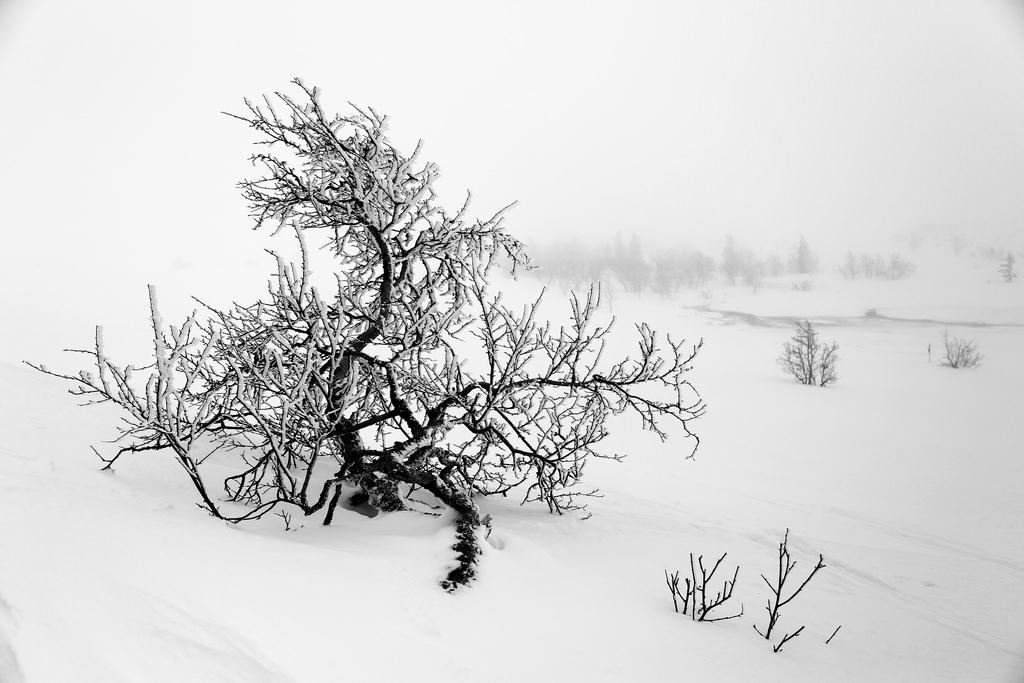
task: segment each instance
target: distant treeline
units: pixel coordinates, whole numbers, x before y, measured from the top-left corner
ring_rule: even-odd
[[[717,259],[694,248],[676,247],[650,249],[634,234],[628,240],[618,237],[602,244],[554,243],[532,245],[530,251],[534,262],[539,268],[538,276],[568,288],[577,288],[599,282],[618,282],[626,291],[639,293],[647,291],[667,296],[681,289],[699,289],[719,278],[729,285],[740,284],[759,289],[766,278],[777,278],[787,275],[813,275],[819,271],[819,258],[802,236],[787,257],[776,253],[762,257],[730,236]],[[855,255],[851,252],[839,270],[846,277],[880,277],[899,279],[913,271],[913,265],[895,254],[887,261],[879,256]]]
[[[901,279],[911,274],[915,268],[913,264],[905,260],[898,254],[892,254],[887,260],[878,254],[872,255],[864,253],[858,255],[848,251],[839,271],[846,279],[867,278],[881,278],[895,280]]]
[[[652,291],[668,295],[682,287],[699,288],[714,278],[718,269],[715,259],[699,251],[685,248],[660,249],[654,254],[649,253],[635,235],[626,242],[620,238],[604,244],[553,243],[531,246],[531,258],[540,269],[539,276],[571,288],[578,288],[592,283],[616,281],[626,290],[632,292]]]
[[[720,276],[730,284],[743,284],[757,289],[766,277],[778,277],[788,273],[810,274],[817,271],[817,258],[803,237],[787,260],[777,254],[759,257],[751,250],[729,236],[718,259],[699,250],[685,247],[648,248],[634,235],[627,240],[618,237],[602,244],[552,243],[532,245],[530,251],[541,277],[572,289],[593,283],[615,281],[630,293],[648,291],[667,296],[683,288],[700,289]]]

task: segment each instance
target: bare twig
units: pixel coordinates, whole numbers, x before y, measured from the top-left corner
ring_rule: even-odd
[[[791,557],[788,547],[788,539],[789,529],[787,529],[784,536],[778,547],[778,572],[773,582],[762,574],[761,577],[772,593],[765,607],[768,613],[768,624],[763,632],[755,625],[753,626],[756,632],[767,640],[771,639],[772,632],[781,616],[781,608],[790,603],[806,586],[819,570],[826,568],[821,554],[816,564],[808,575],[788,596],[784,596],[786,585],[792,571],[797,563]],[[801,628],[783,640],[794,637],[800,633]],[[775,652],[781,647],[781,642]]]
[[[712,611],[721,606],[732,597],[738,576],[739,567],[737,565],[732,579],[724,581],[722,588],[712,594],[708,594],[708,586],[727,554],[722,555],[713,566],[704,567],[703,556],[698,556],[695,564],[692,552],[690,558],[691,577],[683,579],[684,583],[680,588],[680,571],[670,574],[665,570],[665,580],[671,594],[675,611],[685,615],[689,614],[694,621],[713,622],[733,619],[743,615],[743,605],[738,613],[722,616],[712,616]],[[682,610],[679,606],[680,598],[682,602]]]
[[[799,636],[802,631],[803,631],[804,627],[802,624],[797,630],[790,634],[785,634],[778,644],[773,647],[773,651],[776,653],[780,652],[785,644],[789,641]]]

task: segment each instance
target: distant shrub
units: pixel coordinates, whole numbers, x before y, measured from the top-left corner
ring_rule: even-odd
[[[983,358],[974,341],[951,335],[947,329],[943,334],[943,341],[946,358],[945,364],[953,369],[977,367]]]
[[[837,381],[838,344],[825,344],[820,341],[816,329],[808,320],[795,322],[796,331],[793,337],[784,344],[783,351],[777,360],[782,369],[802,384],[812,386],[826,386]]]
[[[810,291],[814,288],[814,284],[812,280],[803,280],[792,283],[792,289],[795,291],[799,291],[803,292]]]

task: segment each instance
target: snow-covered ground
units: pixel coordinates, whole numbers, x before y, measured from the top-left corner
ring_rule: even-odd
[[[437,586],[452,561],[450,520],[407,512],[368,517],[344,513],[327,529],[312,519],[290,532],[277,517],[238,527],[217,523],[194,506],[188,482],[171,460],[156,453],[125,459],[113,474],[100,471],[88,445],[109,437],[116,414],[104,408],[79,409],[58,383],[11,361],[0,366],[0,681],[326,681],[347,679],[441,681],[1018,681],[1024,679],[1024,472],[1020,432],[1024,378],[1024,285],[998,286],[979,270],[973,287],[952,287],[923,271],[904,282],[838,282],[823,277],[809,293],[771,285],[752,295],[739,288],[719,290],[707,302],[687,293],[675,299],[612,297],[614,310],[706,341],[693,377],[711,407],[697,425],[704,442],[693,461],[683,441],[659,443],[627,422],[615,423],[614,446],[632,455],[624,462],[593,462],[587,480],[606,494],[591,503],[592,519],[557,518],[509,499],[483,502],[495,523],[476,583],[453,596]],[[726,551],[728,569],[741,565],[734,601],[745,607],[743,618],[714,624],[696,624],[673,612],[661,572],[685,567],[690,552],[716,557]],[[782,375],[774,361],[790,330],[775,316],[818,316],[823,338],[840,342],[840,382],[825,389],[801,387]],[[767,590],[758,574],[774,572],[776,545],[787,527],[800,578],[822,552],[827,566],[785,611],[778,629],[807,627],[778,655],[751,628],[764,623]],[[950,330],[975,338],[986,358],[977,369],[954,371],[937,364],[942,321],[1002,324]],[[862,316],[870,308],[887,317],[933,321],[908,322]],[[699,304],[763,318],[687,308]]]

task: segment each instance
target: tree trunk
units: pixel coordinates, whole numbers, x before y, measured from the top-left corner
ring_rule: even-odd
[[[458,564],[441,583],[442,587],[451,592],[468,583],[474,578],[478,561],[482,551],[478,535],[478,531],[482,523],[478,508],[470,495],[462,491],[436,475],[425,471],[411,468],[387,454],[378,458],[372,465],[373,470],[387,475],[392,480],[416,485],[428,491],[456,512],[457,518],[455,523],[456,541],[452,547],[457,553]]]

